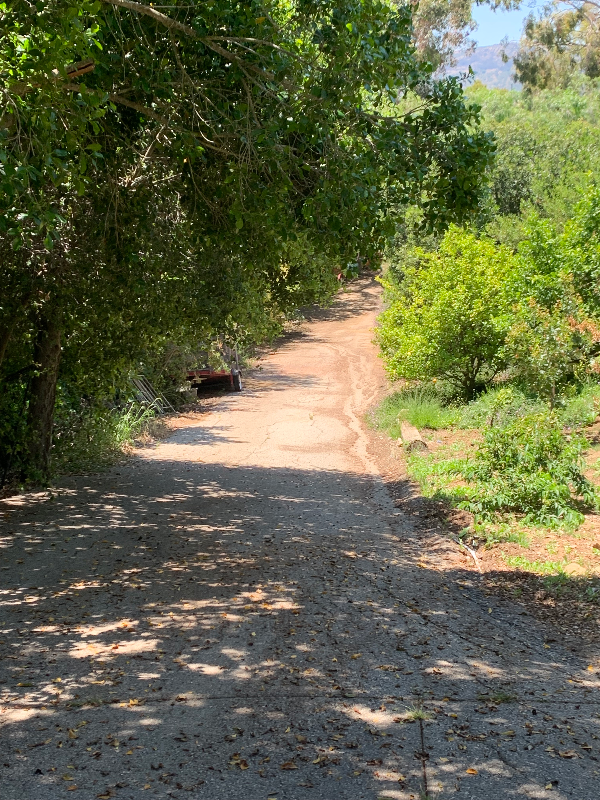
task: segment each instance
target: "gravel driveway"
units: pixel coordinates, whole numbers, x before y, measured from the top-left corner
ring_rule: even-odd
[[[371,339],[381,294],[376,284],[364,279],[267,354],[242,394],[229,395],[198,422],[104,475],[65,479],[52,491],[15,497],[2,503],[0,621],[0,799],[5,800],[62,800],[66,798],[196,798],[203,800],[407,800],[425,797],[488,800],[531,798],[594,800],[600,799],[600,710],[596,653],[575,654],[517,607],[484,597],[474,574],[458,569],[443,547],[435,552],[392,503],[377,469],[377,441],[364,429],[363,413],[385,389],[385,379]]]

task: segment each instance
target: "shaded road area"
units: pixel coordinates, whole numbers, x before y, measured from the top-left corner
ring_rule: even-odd
[[[209,415],[104,476],[65,479],[54,491],[12,498],[2,504],[0,620],[0,797],[4,800],[62,800],[66,798],[196,798],[203,800],[414,800],[418,798],[525,798],[596,800],[600,795],[600,707],[594,658],[566,651],[559,640],[518,608],[483,596],[474,575],[459,568],[441,543],[436,552],[394,505],[378,472],[377,442],[364,427],[364,413],[386,386],[371,338],[381,298],[376,284],[364,279],[268,354],[242,394],[227,396]]]

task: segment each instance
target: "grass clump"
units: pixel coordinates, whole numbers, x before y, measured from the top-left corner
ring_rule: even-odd
[[[424,428],[434,430],[451,427],[457,420],[457,410],[444,404],[443,399],[433,388],[425,387],[414,387],[400,390],[385,398],[372,415],[372,422],[374,426],[385,431],[393,438],[398,438],[400,434],[400,425],[402,421],[406,421],[418,428]]]
[[[515,568],[540,575],[548,576],[565,575],[564,570],[565,564],[560,562],[545,561],[535,560],[531,560],[521,556],[504,556],[504,560],[507,566]]]
[[[76,410],[63,408],[58,410],[52,456],[53,471],[72,473],[107,468],[123,457],[125,450],[141,437],[152,434],[155,427],[161,424],[156,416],[157,411],[153,406],[131,403],[122,408],[89,407]]]
[[[522,416],[544,410],[548,407],[541,401],[526,396],[522,391],[512,386],[499,387],[495,387],[482,394],[475,400],[461,408],[457,420],[458,427],[466,429],[482,429],[494,426],[503,426]]]

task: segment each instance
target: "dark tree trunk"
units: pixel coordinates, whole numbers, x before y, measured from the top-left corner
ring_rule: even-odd
[[[13,305],[9,309],[4,321],[0,325],[0,367],[2,366],[7,350],[16,327],[23,315],[23,312],[28,305],[33,293],[31,290],[20,294],[20,296]]]
[[[0,366],[2,365],[11,337],[14,328],[14,324],[6,324],[0,325]]]
[[[462,386],[464,399],[468,402],[472,401],[474,399],[476,391],[476,378],[470,375],[463,378]]]
[[[47,478],[49,474],[49,465],[57,381],[61,354],[61,328],[58,315],[52,315],[43,319],[35,346],[34,360],[38,371],[31,383],[28,419],[28,449],[29,461],[32,474]]]

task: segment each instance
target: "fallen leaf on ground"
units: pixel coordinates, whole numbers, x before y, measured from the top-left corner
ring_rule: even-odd
[[[560,757],[568,759],[573,758],[577,758],[580,756],[579,755],[576,751],[572,750],[567,750],[565,751],[559,751],[559,755]]]
[[[466,773],[472,775],[476,775],[478,774],[478,770],[473,768],[467,768],[466,771]]]
[[[298,769],[298,766],[292,761],[287,761],[281,765],[280,769],[285,770],[293,770]]]

